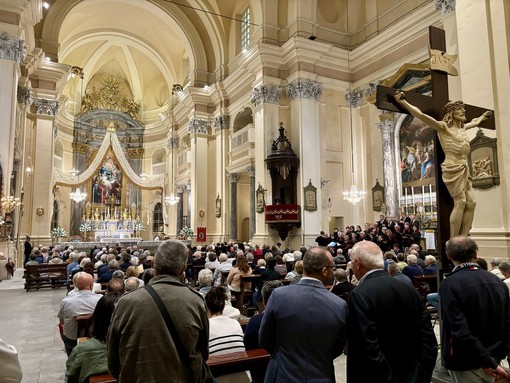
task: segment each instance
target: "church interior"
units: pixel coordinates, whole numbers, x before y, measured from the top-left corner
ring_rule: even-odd
[[[437,185],[436,146],[432,129],[407,114],[379,108],[376,99],[379,84],[431,97],[432,54],[429,50],[429,25],[445,30],[446,55],[441,56],[452,71],[447,76],[448,97],[494,111],[493,129],[468,130],[472,145],[469,162],[477,208],[471,232],[483,249],[501,258],[509,258],[509,182],[504,178],[510,159],[504,148],[509,139],[505,126],[509,85],[509,5],[505,1],[469,2],[418,0],[339,1],[317,0],[245,1],[124,1],[30,1],[2,1],[1,6],[0,62],[2,91],[0,121],[5,140],[1,140],[2,251],[21,262],[19,246],[27,234],[37,243],[85,241],[126,241],[177,238],[208,242],[232,241],[264,244],[282,242],[289,248],[312,245],[318,232],[376,221],[380,214],[390,217],[413,214],[419,219],[426,249],[437,249],[442,195]]]
[[[393,219],[413,215],[419,220],[423,249],[438,251],[447,239],[440,229],[446,227],[451,198],[440,185],[441,151],[432,128],[397,107],[392,97],[383,98],[382,86],[434,99],[434,73],[443,73],[446,100],[457,100],[494,112],[488,125],[466,131],[471,144],[468,161],[476,207],[471,233],[485,258],[510,259],[510,177],[503,177],[510,168],[510,130],[506,126],[510,118],[510,5],[509,1],[401,0],[0,0],[0,227],[0,250],[21,268],[26,235],[37,245],[83,243],[149,243],[167,238],[188,240],[195,245],[223,242],[244,242],[261,245],[281,243],[290,250],[314,245],[319,232],[376,222],[381,215]],[[444,31],[444,49],[434,50],[430,43],[431,27]]]

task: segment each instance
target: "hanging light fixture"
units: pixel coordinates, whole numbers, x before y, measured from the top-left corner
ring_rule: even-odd
[[[348,2],[346,2],[346,22],[348,42],[347,56],[349,77],[348,80],[348,92],[345,97],[349,107],[350,140],[351,156],[351,186],[350,190],[343,192],[343,199],[348,201],[352,204],[355,205],[363,199],[365,198],[366,192],[362,190],[358,190],[355,182],[354,169],[354,152],[353,129],[353,125],[352,108],[354,101],[356,97],[352,92],[350,75],[351,73],[350,48],[349,20],[348,7]]]
[[[172,150],[171,159],[172,181],[171,191],[170,195],[165,197],[165,202],[173,206],[180,201],[180,197],[175,195],[173,190],[174,190],[175,173],[174,172],[174,155],[173,151],[174,147],[174,143],[177,138],[174,135],[174,98],[176,94],[178,95],[183,90],[182,85],[178,84],[174,84],[172,87],[171,96],[171,139]]]
[[[88,194],[84,191],[82,192],[80,188],[78,189],[74,190],[76,191],[70,193],[70,197],[74,202],[79,203],[86,199],[87,195]]]

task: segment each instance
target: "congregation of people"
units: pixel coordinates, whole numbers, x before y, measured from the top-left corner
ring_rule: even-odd
[[[489,273],[483,259],[477,257],[477,245],[468,237],[454,237],[447,244],[446,253],[455,266],[431,302],[441,314],[443,333],[441,354],[438,360],[438,347],[426,302],[412,283],[415,276],[438,275],[436,257],[421,250],[417,238],[400,232],[400,224],[382,218],[378,223],[361,228],[347,227],[344,233],[335,229],[331,237],[322,232],[316,240],[318,246],[293,250],[282,248],[281,244],[259,246],[246,243],[216,243],[192,248],[179,241],[163,241],[155,253],[135,247],[95,248],[88,253],[69,248],[39,246],[26,253],[27,265],[46,263],[66,263],[70,290],[61,303],[58,316],[67,357],[66,382],[86,382],[91,375],[109,374],[120,382],[335,382],[334,359],[343,353],[347,355],[347,382],[430,382],[434,373],[441,374],[445,382],[492,382],[495,378],[508,379],[508,374],[498,365],[510,351],[510,318],[510,264],[494,259]],[[263,348],[270,354],[267,370],[251,370],[213,378],[207,363],[208,357]],[[254,286],[248,286],[254,296],[245,304],[254,307],[251,318],[245,318],[235,304],[241,291],[242,277],[260,276]],[[86,328],[87,340],[79,342],[78,316],[90,316]],[[401,231],[408,232],[408,226],[417,227],[412,216]],[[471,271],[475,281],[471,281],[464,271]]]

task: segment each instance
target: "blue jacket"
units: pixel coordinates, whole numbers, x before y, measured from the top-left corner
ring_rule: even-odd
[[[259,342],[271,355],[265,378],[266,382],[300,383],[305,382],[335,382],[333,360],[342,353],[345,344],[346,332],[347,306],[346,302],[328,291],[318,279],[302,279],[299,283],[279,288],[273,291],[265,310],[259,334]]]

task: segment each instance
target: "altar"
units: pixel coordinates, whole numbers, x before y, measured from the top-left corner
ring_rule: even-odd
[[[108,221],[93,221],[90,223],[94,234],[94,241],[99,242],[120,241],[124,239],[131,239],[135,233],[134,226],[132,221],[106,220]]]

